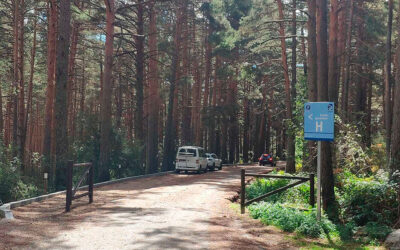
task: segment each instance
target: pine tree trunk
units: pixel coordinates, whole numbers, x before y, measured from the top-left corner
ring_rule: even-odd
[[[348,108],[349,90],[350,78],[351,56],[351,41],[352,33],[353,15],[353,11],[354,7],[353,4],[353,0],[349,0],[348,2],[347,9],[349,13],[348,12],[347,19],[348,17],[347,24],[346,44],[345,65],[346,69],[345,70],[345,74],[343,82],[342,91],[342,103],[341,108],[342,118],[346,122],[348,118]]]
[[[318,73],[318,101],[328,101],[329,97],[327,82],[328,84],[328,60],[327,27],[327,0],[317,0],[317,53],[318,57],[317,61],[319,66]],[[335,213],[334,179],[332,165],[331,151],[329,142],[322,142],[321,157],[321,180],[323,204],[323,207],[327,212],[330,217],[334,217]]]
[[[243,115],[244,124],[243,127],[243,157],[244,163],[248,163],[249,161],[249,153],[248,155],[249,149],[249,138],[250,118],[250,114],[249,101],[247,97],[245,96],[244,95],[243,104],[243,110],[244,108]],[[248,86],[247,88],[248,83],[245,83],[245,87],[244,85],[245,90],[248,90]]]
[[[14,0],[14,15],[13,32],[14,36],[13,53],[13,72],[14,82],[10,92],[12,97],[12,106],[13,110],[12,117],[13,122],[12,133],[12,142],[14,147],[17,147],[18,142],[17,139],[18,112],[18,87],[20,83],[19,80],[19,45],[20,47],[19,38],[19,32],[20,34],[19,26],[20,22],[19,21],[20,16],[19,13],[19,0]],[[17,156],[16,153],[18,152],[13,152],[13,156]]]
[[[281,43],[281,57],[284,74],[285,84],[285,89],[286,97],[285,95],[286,113],[286,118],[289,124],[290,128],[286,128],[287,134],[287,152],[286,173],[295,173],[295,137],[293,129],[291,127],[293,123],[292,105],[291,88],[291,83],[289,77],[289,72],[287,60],[286,44],[285,37],[285,28],[283,22],[279,22],[279,31]],[[277,0],[278,5],[279,17],[280,21],[284,19],[283,11],[283,7],[282,0]]]
[[[77,91],[76,92],[77,87],[76,86],[75,65],[77,50],[78,38],[79,34],[80,24],[74,21],[73,25],[71,37],[71,48],[69,58],[69,64],[68,75],[69,75],[67,91],[68,93],[68,133],[69,137],[73,140],[74,136],[74,113],[75,115],[74,108],[74,95]]]
[[[32,106],[33,106],[32,102],[33,92],[33,80],[35,69],[36,46],[37,42],[37,23],[36,10],[35,10],[33,19],[33,42],[31,50],[30,67],[30,72],[28,88],[27,102],[27,106],[25,114],[24,125],[24,131],[28,131],[28,123],[32,125],[34,121],[33,118],[33,110]],[[33,126],[30,126],[29,133],[29,139],[25,149],[29,154],[32,152],[32,147],[31,140],[34,135],[32,129],[33,131]],[[2,116],[2,112],[0,115],[1,118]],[[0,108],[0,113],[1,109],[1,105]],[[0,95],[1,97],[1,92]],[[1,99],[0,102],[1,104]],[[29,157],[30,159],[30,154]]]
[[[400,70],[396,70],[394,91],[393,98],[393,115],[391,139],[390,154],[389,164],[390,174],[390,179],[395,180],[399,183],[399,178],[398,174],[400,170]],[[396,66],[400,65],[400,46],[397,46],[396,51]],[[400,25],[397,25],[397,42],[400,43]],[[397,170],[397,176],[393,175]]]
[[[387,26],[386,49],[385,61],[384,80],[384,121],[386,133],[386,151],[388,160],[390,157],[391,134],[392,117],[392,107],[391,92],[392,90],[391,77],[392,49],[392,41],[391,43],[392,35],[392,30],[393,8],[393,0],[388,0],[388,19]]]
[[[205,67],[204,86],[203,107],[203,113],[207,112],[208,115],[209,111],[209,99],[210,91],[212,64],[212,48],[211,37],[213,33],[213,30],[211,22],[211,15],[208,10],[206,14],[206,16],[209,21],[207,27],[207,33],[208,31],[205,41],[206,46],[205,55]],[[206,144],[206,149],[209,150],[208,136],[207,135],[211,133],[208,126],[205,135],[206,141],[205,146]]]
[[[158,168],[158,134],[159,98],[160,100],[159,93],[158,70],[158,62],[157,39],[157,29],[156,24],[157,18],[157,14],[155,5],[155,1],[150,2],[150,9],[149,40],[149,49],[150,53],[149,64],[149,98],[152,102],[149,108],[148,126],[147,133],[147,150],[146,157],[147,155],[146,173],[152,173],[157,172]]]
[[[328,83],[329,101],[334,102],[337,107],[338,95],[338,89],[337,85],[338,81],[338,76],[337,69],[338,71],[337,55],[338,45],[337,47],[338,27],[338,0],[331,0],[330,22],[329,25],[329,56]]]
[[[317,72],[318,68],[317,61],[317,56],[316,33],[316,0],[307,0],[308,10],[308,19],[307,23],[308,35],[308,54],[307,58],[308,64],[307,74],[308,88],[308,100],[311,102],[316,102],[318,98],[317,77]],[[307,141],[307,149],[308,153],[303,164],[303,171],[310,172],[316,172],[316,144],[312,141]]]
[[[181,6],[177,6],[177,16],[174,40],[174,49],[171,67],[171,74],[169,94],[168,103],[167,118],[165,131],[162,170],[163,171],[171,170],[173,167],[173,163],[175,159],[176,144],[176,129],[175,131],[177,121],[175,119],[177,118],[176,114],[177,96],[177,90],[176,86],[179,78],[178,70],[179,54],[179,50],[181,46],[181,41],[180,37],[181,31]]]
[[[18,109],[17,128],[17,137],[18,154],[22,162],[24,161],[24,154],[26,131],[24,130],[25,108],[25,96],[24,73],[24,20],[25,2],[24,0],[20,0],[19,21],[19,37],[18,35],[19,43],[18,49],[19,51],[18,66],[19,76],[18,99],[18,106],[17,111]]]
[[[56,79],[55,94],[55,104],[54,108],[55,116],[56,159],[56,168],[57,172],[56,177],[56,188],[64,187],[65,183],[65,169],[67,161],[68,147],[67,120],[67,96],[68,74],[69,47],[70,43],[70,21],[71,17],[70,4],[70,0],[61,0],[59,9],[60,13],[60,21],[57,45]]]
[[[46,96],[45,113],[43,144],[42,148],[45,159],[45,163],[46,171],[49,175],[49,183],[54,183],[54,171],[52,163],[53,159],[52,152],[52,145],[54,144],[52,135],[54,115],[53,108],[54,110],[54,86],[55,76],[56,54],[56,40],[57,18],[57,7],[56,0],[49,0],[48,4],[49,4],[48,10],[49,14],[48,33],[48,41],[47,46],[48,50],[47,57],[47,83]]]
[[[143,132],[143,112],[144,92],[143,88],[144,88],[144,43],[144,22],[143,18],[144,14],[144,5],[143,0],[138,0],[137,9],[137,19],[136,23],[137,29],[137,33],[135,37],[135,45],[137,50],[136,59],[136,102],[135,125],[135,138],[136,138],[142,141],[146,138]]]
[[[112,131],[111,116],[112,94],[113,72],[112,74],[113,66],[113,51],[114,31],[115,9],[115,0],[105,0],[106,10],[106,41],[105,48],[104,71],[104,76],[101,100],[100,123],[101,132],[100,139],[100,164],[98,174],[98,181],[105,181],[110,179],[109,166],[111,150],[110,146],[110,142],[112,142]]]
[[[189,62],[189,46],[190,38],[188,18],[188,0],[183,0],[182,17],[182,40],[183,44],[182,49],[182,78],[183,82],[182,91],[182,121],[181,125],[182,135],[182,143],[186,145],[186,144],[191,143],[190,130],[191,110],[190,105],[191,107],[190,98],[190,90],[189,92],[191,86],[189,80],[190,65]]]

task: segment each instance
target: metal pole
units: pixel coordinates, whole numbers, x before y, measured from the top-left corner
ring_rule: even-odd
[[[241,169],[241,191],[240,198],[241,210],[241,214],[244,214],[245,212],[245,169]]]
[[[318,145],[317,160],[317,220],[320,221],[321,219],[321,141],[318,141]]]

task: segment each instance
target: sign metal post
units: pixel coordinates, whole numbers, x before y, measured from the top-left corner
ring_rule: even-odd
[[[304,139],[309,140],[318,141],[317,160],[317,220],[320,221],[321,219],[321,167],[322,163],[321,154],[322,141],[334,141],[334,102],[309,102],[304,105]]]
[[[321,219],[321,141],[318,141],[317,164],[317,220],[320,221]]]

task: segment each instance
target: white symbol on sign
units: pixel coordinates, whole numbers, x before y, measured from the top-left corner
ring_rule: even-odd
[[[322,121],[320,122],[317,121],[316,124],[316,132],[322,132],[323,130],[323,122]]]
[[[314,119],[312,118],[313,114],[311,114],[307,117],[312,120]]]
[[[317,117],[316,120],[328,120],[328,114],[320,114],[320,117]]]

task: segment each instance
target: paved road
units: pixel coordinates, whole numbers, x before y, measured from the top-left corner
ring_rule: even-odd
[[[209,249],[280,249],[290,247],[279,232],[268,231],[258,223],[247,220],[237,214],[232,208],[228,198],[233,197],[238,189],[240,167],[226,167],[221,171],[211,172],[199,175],[195,174],[172,174],[160,177],[154,177],[131,181],[95,189],[95,202],[89,206],[84,199],[74,204],[72,212],[67,214],[63,212],[64,204],[64,196],[56,197],[43,202],[36,203],[16,209],[14,213],[16,221],[0,221],[0,248],[53,249]],[[245,168],[254,171],[266,170],[265,167],[247,166]],[[263,235],[268,234],[268,241]]]

